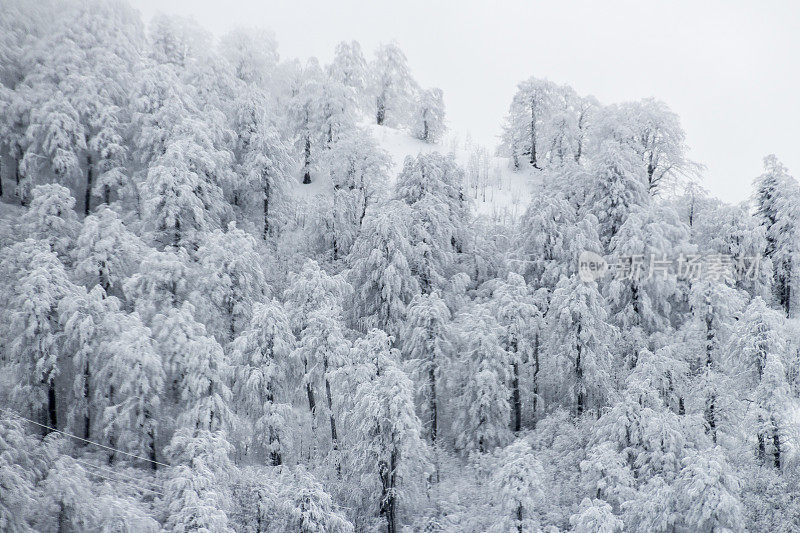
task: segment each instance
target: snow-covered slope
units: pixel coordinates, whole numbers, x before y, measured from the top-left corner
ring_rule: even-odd
[[[493,150],[485,150],[479,155],[480,147],[461,142],[452,135],[437,144],[429,144],[412,137],[405,131],[374,124],[362,126],[369,130],[378,143],[392,158],[391,183],[401,171],[406,156],[415,156],[420,153],[437,152],[453,155],[458,163],[465,169],[467,176],[467,187],[476,214],[498,222],[510,222],[522,214],[530,200],[531,183],[532,177],[527,171],[513,172],[507,158],[492,156]],[[318,178],[313,184],[302,185],[298,182],[297,193],[301,196],[308,197],[331,190],[331,184],[326,180]],[[489,177],[476,187],[471,185],[475,182],[468,177],[481,172]],[[480,162],[481,169],[476,168],[476,162]]]

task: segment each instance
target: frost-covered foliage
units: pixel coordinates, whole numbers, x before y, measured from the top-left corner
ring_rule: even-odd
[[[382,44],[371,58],[356,41],[339,43],[329,64],[280,58],[273,34],[257,28],[235,29],[218,40],[188,19],[160,15],[146,26],[125,2],[5,0],[0,23],[0,531],[192,531],[248,533],[389,531],[508,532],[715,532],[800,530],[800,398],[800,284],[800,186],[775,156],[767,156],[751,202],[730,206],[702,193],[677,115],[655,99],[610,105],[539,77],[518,84],[495,158],[468,140],[466,169],[456,141],[445,151],[445,93],[417,86],[402,49]],[[470,204],[491,177],[515,173],[535,186],[523,215],[508,220],[484,215]]]

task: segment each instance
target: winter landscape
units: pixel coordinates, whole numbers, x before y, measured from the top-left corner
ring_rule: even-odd
[[[244,26],[217,37],[192,19],[171,15],[147,17],[122,0],[0,0],[0,532],[551,532],[792,532],[800,529],[800,188],[777,156],[764,154],[762,174],[732,176],[750,188],[745,202],[723,202],[703,188],[704,166],[690,155],[680,117],[654,95],[621,103],[602,102],[521,63],[498,140],[491,145],[448,127],[446,92],[418,82],[402,48],[389,37],[374,50],[344,39],[325,60],[281,56],[273,32]]]

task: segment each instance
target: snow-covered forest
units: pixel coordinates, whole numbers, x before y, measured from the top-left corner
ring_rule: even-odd
[[[729,206],[702,189],[703,166],[690,160],[679,117],[656,98],[616,104],[599,102],[522,65],[498,147],[484,147],[448,131],[443,91],[418,84],[401,48],[391,43],[366,51],[355,41],[338,44],[331,63],[283,58],[270,31],[240,28],[217,39],[189,19],[159,16],[148,22],[123,1],[0,0],[0,532],[534,532],[800,532],[800,187],[775,156],[765,156],[763,175],[753,177],[752,201]]]

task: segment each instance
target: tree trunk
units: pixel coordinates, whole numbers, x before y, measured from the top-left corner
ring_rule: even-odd
[[[531,110],[530,139],[531,144],[530,149],[531,154],[530,157],[530,161],[533,167],[538,169],[537,155],[536,148],[536,122],[535,105],[533,101],[531,101]]]
[[[84,422],[84,438],[88,440],[90,437],[91,426],[90,405],[91,394],[90,385],[90,367],[88,361],[84,366],[84,399],[86,402],[86,412]]]
[[[85,203],[84,214],[88,216],[90,214],[91,206],[91,201],[93,182],[94,177],[93,174],[93,165],[91,155],[87,155],[87,176],[85,194]]]
[[[316,410],[314,393],[310,383],[307,383],[306,386],[308,402],[310,411],[314,417]]]
[[[540,370],[539,361],[539,336],[537,332],[534,338],[533,361],[533,396],[532,400],[533,420],[533,427],[535,430],[538,413],[537,414],[538,402],[538,375]]]
[[[437,394],[435,368],[433,363],[431,363],[428,373],[429,391],[430,430],[431,442],[433,446],[435,446],[438,432],[438,413]]]
[[[516,360],[513,364],[512,390],[513,402],[513,431],[518,433],[521,429],[521,404],[519,372],[519,364]]]
[[[383,125],[385,118],[385,98],[383,94],[382,94],[377,97],[377,106],[376,119],[377,125]]]
[[[47,406],[48,420],[48,425],[54,430],[58,428],[57,419],[57,412],[56,395],[55,380],[51,378],[48,382],[48,402]],[[46,434],[50,432],[48,429]]]
[[[310,184],[311,182],[310,170],[311,158],[311,141],[309,136],[306,136],[305,140],[304,155],[304,171],[303,184]]]
[[[386,518],[387,522],[387,533],[397,533],[396,522],[396,500],[395,491],[397,451],[393,450],[390,457],[390,464],[388,465],[382,461],[379,466],[379,471],[382,485],[382,489],[380,507],[380,514]]]
[[[269,183],[265,183],[263,190],[264,195],[263,204],[263,214],[264,222],[263,239],[267,241],[270,233],[269,216],[269,208],[270,196],[271,192]]]
[[[518,533],[523,533],[523,509],[522,505],[518,505],[517,510],[517,529]]]
[[[774,463],[775,468],[780,469],[781,467],[781,449],[780,438],[776,422],[773,417],[772,421],[773,433],[772,437],[773,441]]]

